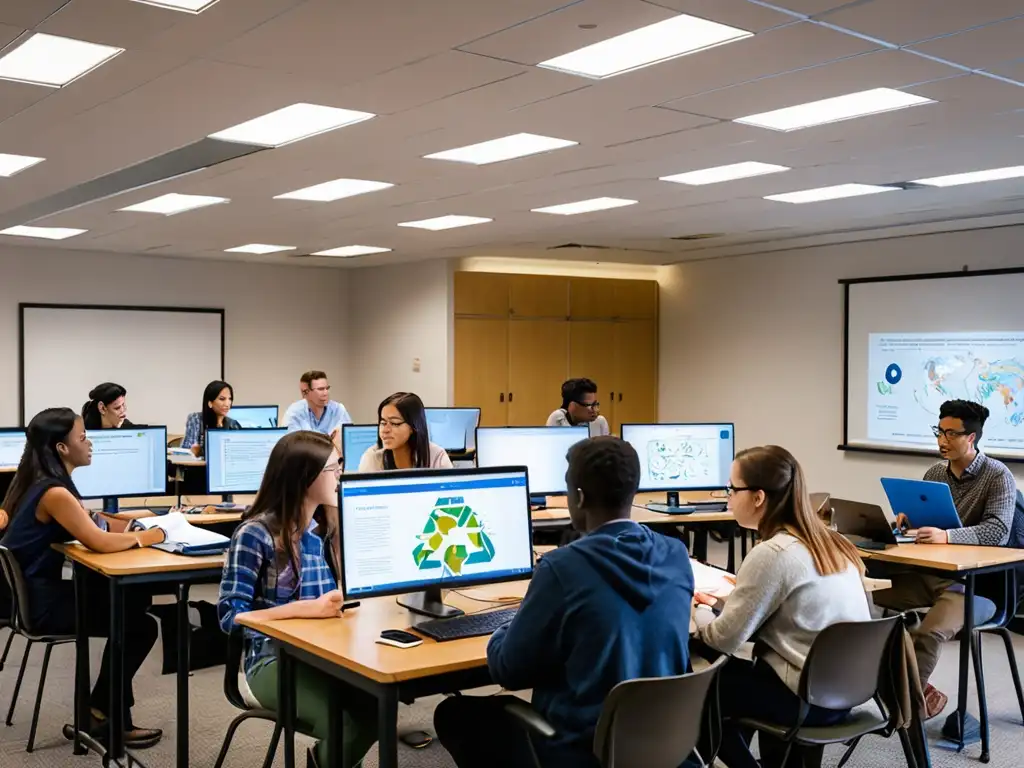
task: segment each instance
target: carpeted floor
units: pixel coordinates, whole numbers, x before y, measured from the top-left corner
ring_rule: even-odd
[[[71,696],[73,689],[73,646],[64,646],[53,651],[34,754],[24,753],[43,650],[34,647],[12,728],[0,724],[0,767],[5,768],[68,768],[101,764],[95,756],[76,759],[61,735],[61,726],[72,719]],[[1021,746],[1024,742],[1024,729],[1010,679],[1005,653],[997,637],[985,640],[986,675],[992,730],[992,766],[1021,766]],[[195,672],[191,680],[191,765],[213,767],[226,727],[236,712],[222,696],[222,667]],[[168,735],[158,747],[139,753],[149,768],[169,768],[174,765],[175,677],[160,675],[159,654],[151,655],[137,677],[135,720],[145,726],[163,728]],[[252,722],[241,726],[224,768],[249,768],[260,764],[272,729],[268,723]],[[905,765],[897,740],[865,739],[848,765],[896,768]],[[933,768],[978,765],[979,746],[973,745],[960,755],[940,744],[938,733],[943,717],[931,722]],[[445,751],[437,742],[422,751],[400,746],[400,765],[418,768],[440,768],[454,765]],[[0,720],[6,713],[24,646],[20,638],[16,639],[7,665],[0,675]],[[429,729],[436,699],[427,699],[400,710],[401,728]],[[951,645],[945,652],[933,682],[955,699],[957,654]],[[213,588],[195,589],[194,599],[217,599]],[[835,766],[842,751],[836,747],[826,753],[825,766]],[[1024,637],[1014,636],[1017,656],[1024,663]],[[93,641],[93,670],[97,669],[102,641]],[[364,762],[367,768],[377,765],[375,749]],[[977,700],[972,683],[970,710],[977,714]],[[7,641],[3,631],[0,641]]]

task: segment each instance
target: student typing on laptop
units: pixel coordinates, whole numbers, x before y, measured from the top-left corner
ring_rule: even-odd
[[[978,447],[989,411],[983,405],[963,400],[950,400],[941,405],[938,425],[933,428],[943,460],[925,472],[924,480],[947,483],[964,527],[947,530],[929,527],[919,528],[916,537],[917,544],[963,544],[997,546],[1024,546],[1024,542],[1010,541],[1015,511],[1016,489],[1014,477],[1004,464],[985,455]],[[913,634],[928,718],[940,714],[949,698],[929,684],[928,680],[937,663],[943,642],[953,639],[963,626],[963,593],[953,581],[916,571],[887,572],[893,588],[873,594],[876,605],[900,611],[928,608],[928,612]],[[975,602],[975,622],[988,620],[995,612],[994,603],[979,597]]]

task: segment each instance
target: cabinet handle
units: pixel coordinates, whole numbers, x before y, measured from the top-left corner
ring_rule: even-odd
[[[504,403],[505,401],[505,394],[506,393],[502,392],[499,395],[499,402]]]
[[[613,403],[615,402],[615,394],[613,390],[611,393],[610,391],[610,402]]]
[[[622,402],[622,392],[620,391],[618,398],[618,402]]]
[[[510,403],[513,402],[513,393],[511,392],[509,392],[508,396],[508,400]]]

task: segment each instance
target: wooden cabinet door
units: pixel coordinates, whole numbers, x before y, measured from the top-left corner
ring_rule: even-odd
[[[657,393],[658,344],[656,320],[637,320],[615,324],[615,341],[614,345],[617,387],[612,429],[617,432],[622,423],[656,423],[658,414],[657,403]]]
[[[510,290],[510,308],[512,317],[553,318],[567,318],[569,313],[569,280],[565,277],[545,275],[514,275],[508,275]]]
[[[615,284],[620,281],[597,278],[571,278],[570,283],[570,316],[574,319],[610,319],[616,317],[615,306]]]
[[[508,425],[513,426],[531,426],[544,425],[548,416],[560,405],[560,387],[567,377],[569,349],[569,323],[564,320],[512,320],[508,322],[509,334],[509,392]]]
[[[612,282],[614,317],[624,319],[656,318],[658,314],[658,282],[646,280],[635,280],[617,279],[608,282]]]
[[[509,310],[509,275],[475,272],[456,272],[453,279],[454,311],[455,315],[478,315],[507,318]]]
[[[504,426],[508,424],[509,345],[508,331],[509,321],[504,319],[456,318],[454,328],[454,400],[456,406],[481,408],[481,426]]]
[[[612,424],[614,415],[614,406],[612,394],[615,390],[617,374],[614,349],[616,324],[610,321],[574,321],[570,324],[569,347],[569,369],[567,378],[591,378],[598,386],[598,400],[601,404],[600,412]]]

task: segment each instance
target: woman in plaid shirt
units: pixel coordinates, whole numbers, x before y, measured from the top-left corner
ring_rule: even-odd
[[[339,455],[329,437],[308,430],[287,434],[273,448],[257,498],[232,538],[222,577],[218,606],[219,621],[225,632],[237,631],[234,623],[241,614],[264,620],[299,618],[335,618],[341,616],[342,596],[324,554],[323,540],[317,535],[314,515],[320,506],[336,506],[340,472]],[[310,726],[310,734],[319,740],[316,751],[309,754],[310,765],[325,765],[327,739],[334,737],[328,730],[329,679],[302,666],[297,671],[296,719]],[[376,739],[376,702],[371,696],[353,690],[347,694],[343,733],[344,766],[357,766]],[[245,628],[246,643],[244,666],[247,682],[255,698],[267,709],[277,709],[277,663],[271,639]]]

